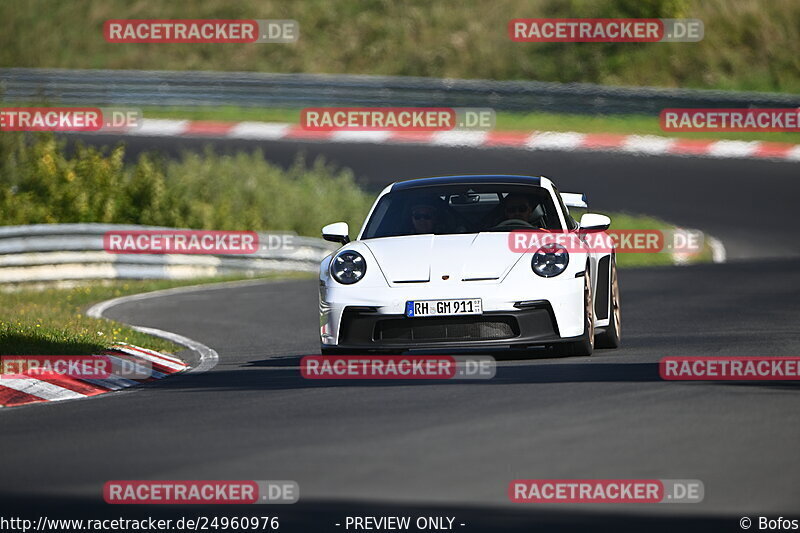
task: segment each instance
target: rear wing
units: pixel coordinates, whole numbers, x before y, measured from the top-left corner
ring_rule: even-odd
[[[580,208],[588,208],[587,199],[585,193],[559,193],[564,203],[567,207]]]

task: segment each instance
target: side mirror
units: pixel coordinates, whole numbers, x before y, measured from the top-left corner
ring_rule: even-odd
[[[592,213],[585,213],[580,220],[580,230],[595,230],[602,231],[607,230],[610,226],[611,220],[608,216]]]
[[[322,236],[324,240],[339,243],[344,245],[350,242],[348,224],[344,222],[336,222],[338,223],[329,224],[322,228]]]

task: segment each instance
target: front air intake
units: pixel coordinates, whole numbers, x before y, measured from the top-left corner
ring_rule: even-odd
[[[519,335],[519,327],[515,318],[509,316],[481,317],[408,318],[381,320],[376,323],[374,337],[375,341],[403,341],[420,342],[443,341],[472,341],[506,339],[515,337]]]

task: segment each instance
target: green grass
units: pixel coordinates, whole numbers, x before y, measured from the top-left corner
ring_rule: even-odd
[[[667,137],[701,139],[755,140],[764,141],[794,143],[800,144],[800,133],[760,132],[665,132],[661,130],[658,117],[652,117],[640,115],[586,115],[537,112],[531,113],[497,112],[495,129],[499,131],[570,131],[582,133],[598,133],[652,135]],[[219,107],[148,107],[141,109],[145,118],[167,118],[218,121],[258,121],[297,124],[300,119],[300,109],[276,108],[246,108],[231,106]]]
[[[0,291],[0,355],[71,355],[96,354],[117,342],[124,342],[166,352],[176,352],[183,348],[165,340],[138,332],[120,323],[87,317],[84,311],[94,303],[122,296],[176,287],[223,281],[231,281],[245,278],[241,276],[184,280],[144,280],[93,282],[68,289],[58,288],[43,289],[22,286],[10,291],[6,290]],[[310,277],[307,273],[276,273],[266,273],[258,278],[271,279]]]
[[[224,121],[243,121],[276,122],[298,124],[300,119],[300,109],[276,108],[261,108],[225,106],[206,107],[202,106],[186,107],[166,107],[147,107],[141,108],[144,118],[169,118],[195,120]]]
[[[0,67],[45,67],[107,69],[208,70],[296,73],[336,73],[596,83],[614,85],[683,87],[791,92],[800,92],[800,2],[789,0],[499,0],[488,2],[453,0],[411,0],[404,2],[385,0],[309,0],[301,2],[286,0],[199,0],[190,4],[155,0],[89,0],[75,3],[55,0],[7,0],[0,3]],[[506,34],[510,19],[538,17],[617,17],[702,18],[706,37],[699,43],[514,43]],[[145,19],[227,18],[232,19],[296,19],[300,25],[300,40],[292,44],[109,44],[102,37],[103,21],[114,18]]]

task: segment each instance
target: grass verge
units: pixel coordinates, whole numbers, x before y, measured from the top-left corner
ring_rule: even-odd
[[[95,303],[122,296],[170,288],[216,282],[249,279],[241,276],[181,280],[143,280],[96,282],[65,288],[7,287],[0,291],[0,355],[69,355],[96,354],[117,342],[126,342],[161,351],[174,353],[184,348],[165,340],[138,332],[120,323],[86,316],[85,311]],[[275,272],[259,276],[258,279],[281,279],[310,277],[308,273]]]

